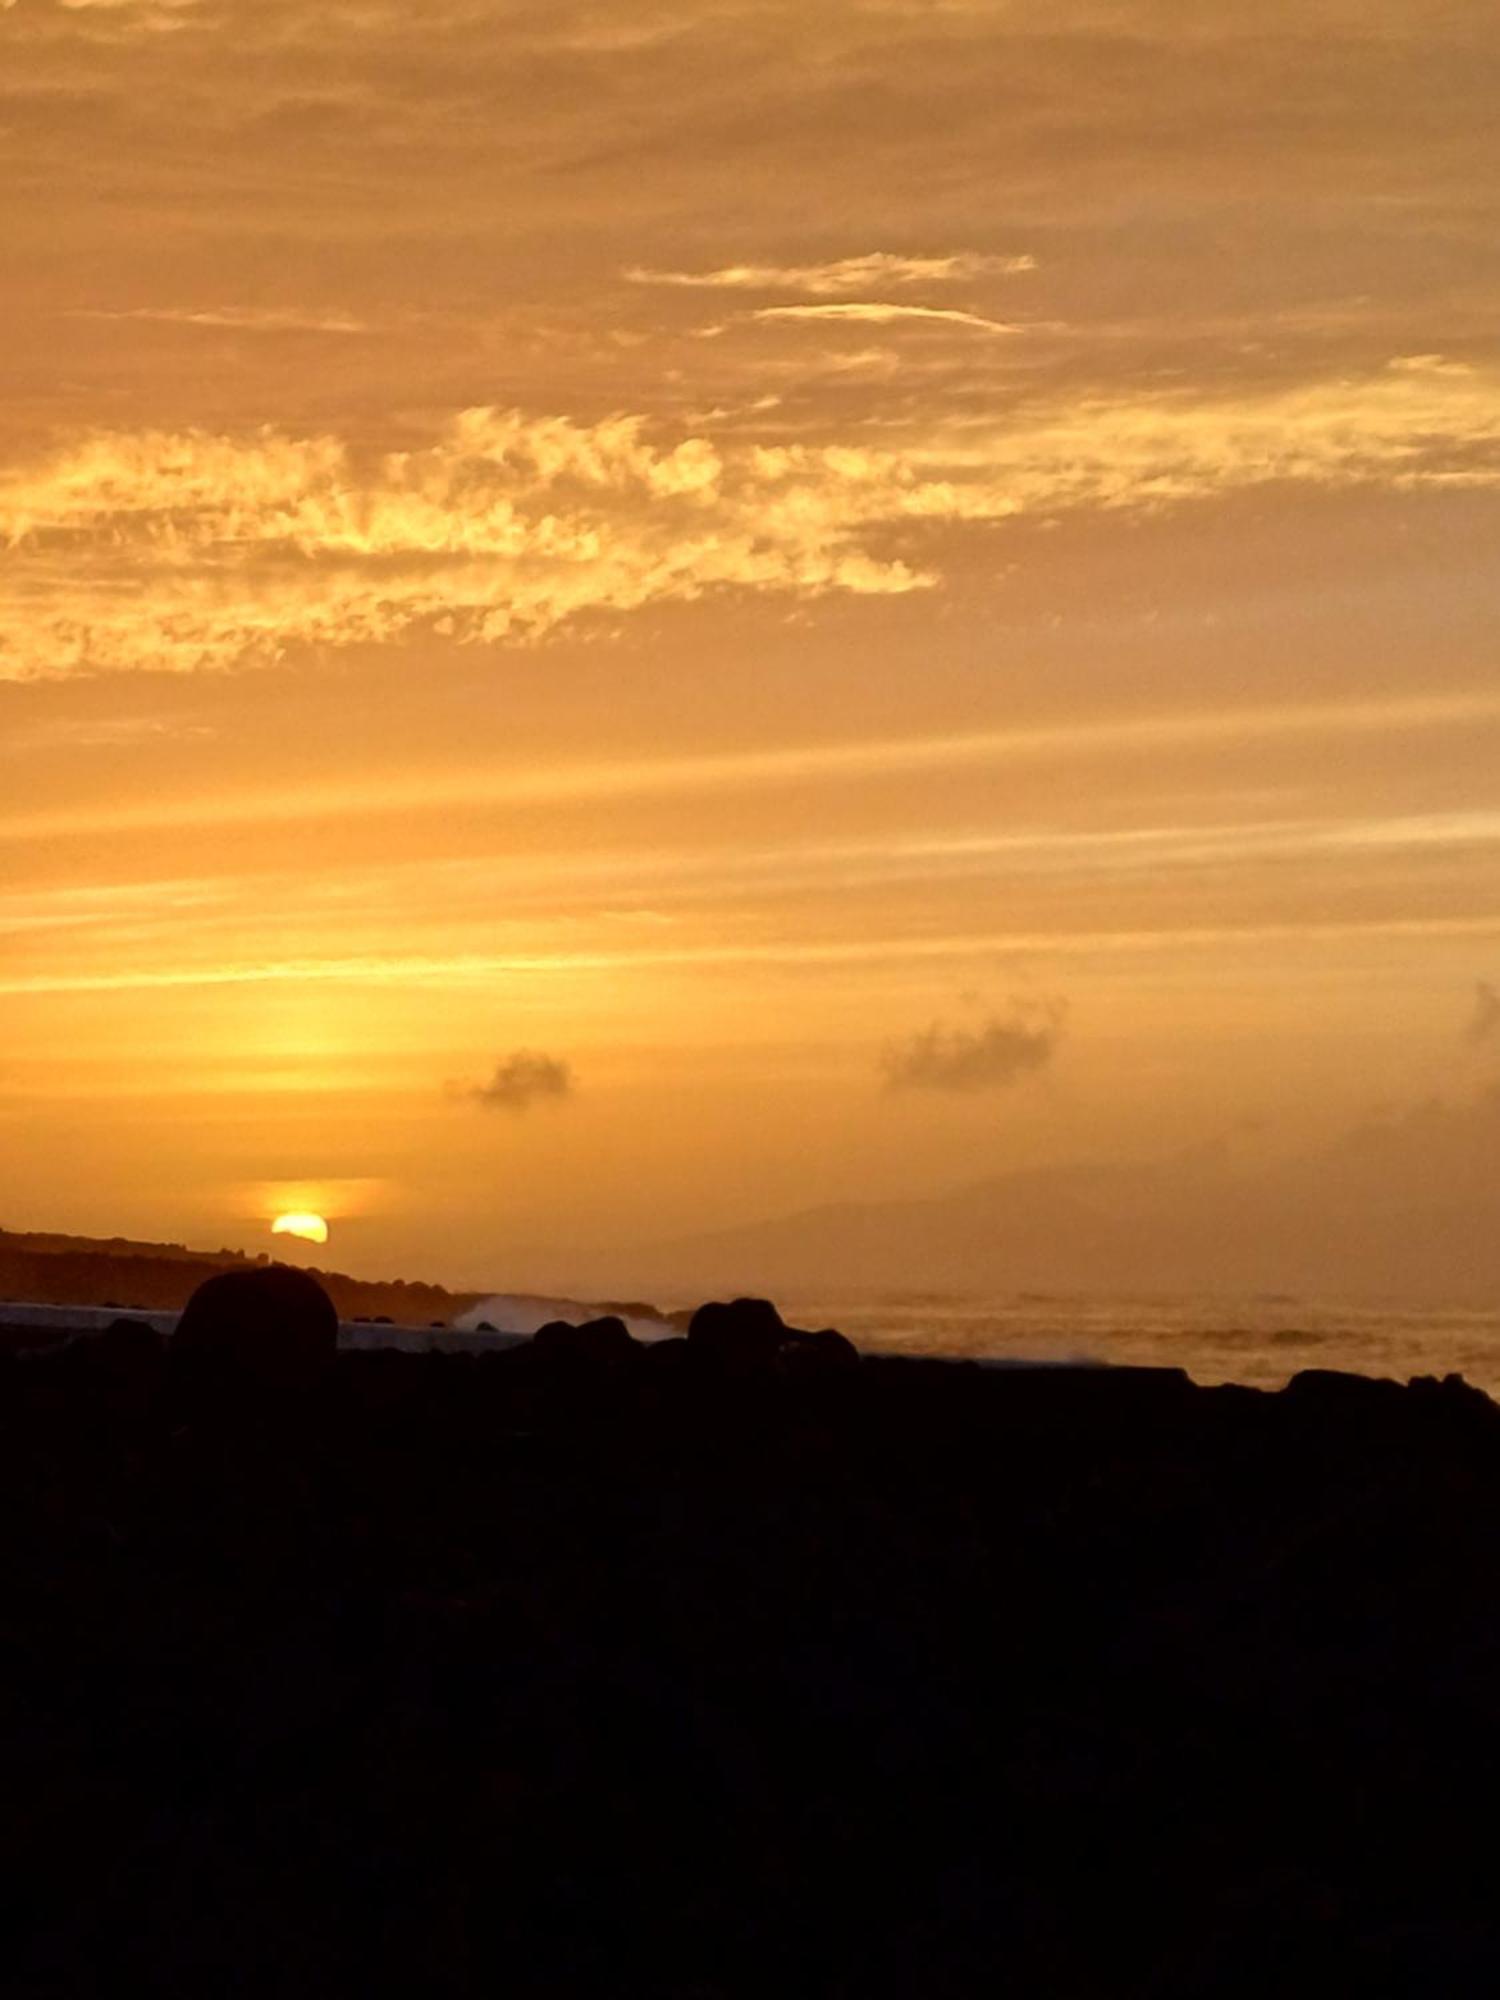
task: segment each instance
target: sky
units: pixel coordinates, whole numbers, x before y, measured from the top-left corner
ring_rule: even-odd
[[[654,0],[428,0],[0,0],[0,1224],[257,1248],[282,1209],[326,1214],[333,1265],[492,1286],[634,1267],[639,1246],[832,1202],[921,1200],[971,1181],[1085,1161],[1156,1162],[1227,1147],[1257,1170],[1346,1152],[1352,1134],[1467,1120],[1500,1145],[1500,564],[1500,21],[1490,0]]]

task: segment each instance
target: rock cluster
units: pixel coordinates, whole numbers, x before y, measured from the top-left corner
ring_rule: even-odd
[[[1268,1993],[1468,2000],[1500,1992],[1500,1933],[1487,1835],[1500,1782],[1500,1411],[1457,1379],[1398,1384],[1308,1373],[1280,1394],[1198,1389],[1176,1371],[1005,1370],[861,1357],[837,1335],[789,1329],[763,1300],[704,1306],[678,1340],[638,1344],[614,1315],[487,1354],[333,1353],[328,1316],[303,1287],[269,1274],[252,1291],[204,1291],[175,1346],[130,1323],[32,1360],[0,1359],[0,1545],[6,1661],[0,1715],[8,1989],[28,2000],[125,1993],[549,2000],[962,2000],[1004,1992],[1049,2000],[1263,2000]]]

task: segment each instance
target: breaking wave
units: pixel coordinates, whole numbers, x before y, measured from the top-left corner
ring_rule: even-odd
[[[543,1325],[556,1320],[578,1325],[611,1313],[623,1320],[633,1338],[647,1342],[673,1336],[681,1330],[653,1307],[637,1301],[622,1306],[614,1302],[586,1303],[575,1300],[534,1295],[499,1293],[485,1299],[453,1320],[454,1331],[474,1333],[486,1327],[501,1333],[532,1335]]]

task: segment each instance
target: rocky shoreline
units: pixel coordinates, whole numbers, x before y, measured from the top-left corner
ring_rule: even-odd
[[[10,1965],[19,1994],[191,1993],[660,1996],[1102,1996],[1491,1994],[1500,1972],[1488,1829],[1498,1789],[1492,1708],[1500,1665],[1500,1409],[1457,1379],[1393,1383],[1309,1372],[1278,1393],[1198,1388],[1175,1370],[993,1369],[870,1357],[744,1304],[698,1314],[685,1338],[641,1345],[613,1320],[478,1355],[285,1351],[284,1365],[131,1327],[32,1359],[0,1358],[0,1481],[6,1562],[5,1873],[25,1922]]]

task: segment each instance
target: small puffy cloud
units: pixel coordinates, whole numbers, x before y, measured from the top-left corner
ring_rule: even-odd
[[[1500,989],[1488,981],[1476,982],[1474,1005],[1465,1030],[1465,1040],[1474,1046],[1485,1044],[1500,1034]]]
[[[1029,255],[1001,256],[971,253],[923,257],[877,252],[816,264],[740,264],[701,272],[657,270],[635,266],[624,273],[629,283],[691,289],[793,291],[817,298],[833,298],[877,285],[964,283],[989,275],[1016,275],[1036,269],[1036,259]]]
[[[575,1081],[570,1063],[559,1058],[531,1050],[519,1050],[501,1060],[487,1083],[469,1086],[464,1095],[486,1108],[521,1114],[537,1103],[564,1101],[574,1095]]]
[[[910,1037],[888,1043],[880,1063],[889,1087],[970,1094],[1007,1089],[1050,1066],[1060,1042],[1066,1010],[1064,1002],[1054,999],[1042,1002],[1015,1002],[1007,1013],[992,1015],[975,1028],[949,1028],[938,1022]]]

